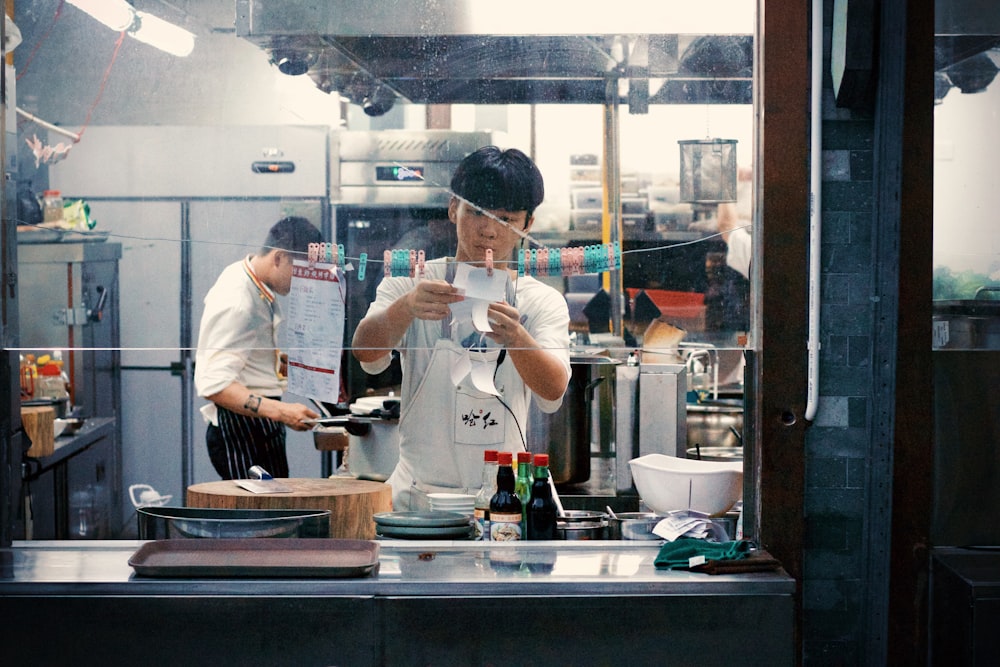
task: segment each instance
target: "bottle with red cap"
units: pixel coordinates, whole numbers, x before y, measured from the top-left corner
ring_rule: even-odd
[[[515,474],[512,466],[513,460],[513,453],[500,451],[498,455],[497,489],[490,502],[489,516],[490,520],[490,540],[495,541],[515,541],[523,539],[521,526],[522,512],[522,505],[515,492]]]
[[[526,512],[527,518],[527,531],[526,540],[555,540],[557,533],[557,510],[552,494],[549,476],[549,458],[547,454],[534,454],[534,479],[531,489],[531,495]]]
[[[496,490],[497,462],[498,450],[485,450],[484,455],[484,462],[482,474],[482,485],[475,499],[474,504],[473,539],[480,541],[490,539],[489,509],[490,501]]]

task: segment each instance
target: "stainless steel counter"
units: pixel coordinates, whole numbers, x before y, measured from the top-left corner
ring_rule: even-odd
[[[182,579],[139,577],[127,563],[142,541],[45,542],[18,542],[7,553],[10,565],[0,582],[0,594],[183,595],[203,594],[346,595],[493,595],[498,594],[571,595],[791,595],[794,591],[794,581],[781,572],[734,575],[711,575],[682,571],[657,570],[652,563],[659,549],[659,542],[623,541],[578,541],[526,542],[518,545],[461,541],[380,541],[379,573],[370,577],[342,579],[255,579],[249,587],[246,579]]]
[[[173,665],[265,664],[280,665],[516,664],[529,665],[685,664],[730,665],[734,656],[753,657],[755,664],[794,665],[794,581],[782,572],[724,575],[655,570],[658,542],[581,541],[524,543],[512,545],[438,541],[381,541],[379,573],[358,579],[175,579],[138,577],[127,562],[142,541],[73,542],[22,542],[0,552],[0,616],[0,640],[6,664],[107,664],[112,655],[114,664]]]

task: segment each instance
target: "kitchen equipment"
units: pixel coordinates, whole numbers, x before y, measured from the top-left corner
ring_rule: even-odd
[[[680,149],[680,201],[703,204],[716,204],[722,202],[735,202],[737,179],[736,140],[716,139],[684,140],[678,141]]]
[[[398,422],[400,405],[398,398],[380,396],[361,398],[350,405],[350,415],[327,423],[338,423],[343,425],[348,434],[347,469],[352,476],[362,479],[385,481],[392,473],[399,459],[399,441]]]
[[[705,458],[705,450],[709,447],[742,449],[743,412],[744,410],[743,401],[739,399],[718,399],[688,403],[686,407],[687,421],[687,429],[686,446],[689,457],[692,449],[699,446],[702,451],[702,458]]]
[[[687,380],[685,364],[640,363],[636,365],[623,364],[617,367],[616,386],[617,409],[616,414],[616,488],[619,493],[632,492],[634,472],[629,462],[638,457],[650,454],[664,454],[684,456],[687,444],[687,427],[686,412]]]
[[[937,300],[933,302],[933,349],[1000,349],[1000,286],[985,286],[977,290],[977,298],[966,300]]]
[[[146,543],[133,554],[128,563],[139,576],[158,577],[289,577],[332,578],[363,577],[377,572],[379,563],[379,547],[377,543],[363,540],[322,540],[289,538],[282,540],[230,539],[196,540],[158,540]]]
[[[740,446],[728,446],[706,447],[697,446],[688,448],[687,453],[687,458],[691,459],[707,461],[720,461],[737,462],[743,460],[743,448]]]
[[[139,539],[150,540],[192,538],[325,538],[330,535],[330,510],[223,509],[183,507],[138,507],[137,514]]]
[[[664,517],[655,513],[643,512],[620,512],[609,518],[608,523],[608,539],[617,540],[657,540],[662,539],[651,531]]]
[[[528,446],[532,453],[545,453],[549,455],[551,477],[556,484],[567,484],[586,482],[591,477],[590,462],[592,449],[604,454],[610,454],[614,437],[613,429],[615,409],[615,368],[620,362],[607,356],[578,353],[571,354],[571,377],[560,408],[555,413],[544,413],[532,402],[529,409]]]
[[[696,460],[660,454],[649,454],[629,461],[636,487],[643,502],[656,513],[665,514],[675,510],[690,509],[710,515],[718,515],[730,509],[741,496],[743,479],[742,463],[730,463]]]
[[[135,508],[146,507],[161,507],[169,503],[173,496],[169,494],[163,496],[150,485],[146,484],[132,484],[128,488],[130,500]]]
[[[607,524],[607,518],[605,514],[596,511],[576,510],[566,510],[557,517],[557,535],[559,539],[568,540],[596,540],[605,539]]]
[[[264,509],[329,510],[331,515],[330,522],[330,537],[353,539],[372,539],[374,535],[373,514],[391,510],[391,487],[383,483],[342,477],[327,478],[302,478],[280,479],[281,484],[292,489],[284,493],[253,493],[241,488],[231,480],[226,480],[196,484],[187,489],[185,506],[192,507],[230,509]]]

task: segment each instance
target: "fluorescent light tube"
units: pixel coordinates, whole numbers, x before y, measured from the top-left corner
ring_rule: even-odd
[[[119,32],[126,30],[131,26],[134,20],[134,10],[125,0],[69,0],[70,3],[112,29]]]
[[[191,32],[148,13],[136,10],[124,0],[67,0],[72,4],[110,28],[118,32],[125,31],[134,38],[173,55],[183,57],[189,55],[193,49],[195,37]]]

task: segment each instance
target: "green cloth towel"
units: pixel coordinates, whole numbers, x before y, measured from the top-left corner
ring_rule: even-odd
[[[696,556],[703,556],[707,560],[735,560],[745,558],[752,544],[746,540],[722,542],[712,542],[702,539],[681,537],[671,542],[667,542],[663,545],[654,561],[655,567],[659,569],[683,569],[689,567],[689,559]]]

